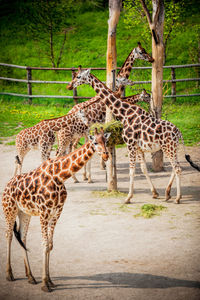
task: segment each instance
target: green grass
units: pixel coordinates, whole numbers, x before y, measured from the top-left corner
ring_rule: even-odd
[[[148,218],[148,219],[153,217],[156,216],[160,215],[160,212],[165,209],[167,208],[161,205],[148,204],[144,204],[141,208],[140,210],[142,210],[137,214],[133,216],[136,217],[141,217]]]
[[[107,20],[109,15],[108,10],[97,10],[83,12],[75,17],[77,22],[73,26],[73,30],[69,31],[62,60],[60,67],[76,67],[81,64],[84,67],[106,67],[107,32],[108,28]],[[73,100],[69,99],[33,99],[32,105],[27,105],[27,99],[13,97],[11,96],[1,96],[0,101],[0,137],[7,137],[15,135],[24,128],[32,126],[42,120],[60,116],[66,114],[73,105]],[[1,46],[0,58],[1,62],[29,66],[36,66],[51,67],[51,63],[44,54],[42,44],[34,42],[25,27],[26,19],[23,20],[23,26],[19,21],[19,16],[15,14],[15,18],[2,17],[0,21],[1,31],[0,48]],[[178,127],[181,131],[186,145],[192,146],[200,142],[200,112],[199,97],[190,98],[177,98],[175,103],[169,99],[165,99],[163,105],[163,114],[162,118],[170,121]],[[184,16],[180,28],[177,30],[176,37],[172,37],[168,44],[166,65],[177,64],[188,64],[196,62],[191,55],[190,41],[195,39],[195,34],[192,26],[198,22],[198,12],[191,17],[188,11],[188,16]],[[122,12],[117,29],[117,65],[121,66],[133,47],[137,46],[138,38],[140,35],[140,28],[134,28],[134,30],[128,30],[125,25],[123,12]],[[33,94],[46,95],[72,95],[72,91],[68,91],[65,84],[32,84],[32,88]],[[32,70],[32,78],[35,80],[54,80],[71,81],[71,72],[61,71],[46,71]],[[0,81],[2,91],[24,94],[28,93],[26,83],[19,83]],[[26,70],[6,67],[0,67],[1,72],[1,76],[25,79],[27,75]],[[199,89],[196,85],[196,82],[176,83],[177,94],[194,93],[199,93]],[[197,69],[185,68],[187,69],[176,69],[176,78],[184,78],[199,77]],[[134,70],[129,79],[140,80],[151,80],[151,70]],[[94,90],[89,86],[85,85],[78,87],[78,95],[83,96],[95,96]],[[145,88],[149,91],[151,87],[147,84],[143,85],[135,85],[134,89],[126,88],[126,95],[138,93],[138,88]],[[105,71],[92,71],[101,80],[106,81],[106,76]],[[151,66],[147,61],[136,60],[134,66]],[[164,79],[171,79],[171,69],[164,69]],[[171,94],[171,84],[164,84],[164,94]],[[151,53],[151,45],[145,45],[147,51]],[[140,41],[145,44],[145,41]]]

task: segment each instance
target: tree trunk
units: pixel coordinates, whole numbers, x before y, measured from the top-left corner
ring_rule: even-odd
[[[163,36],[164,24],[164,1],[154,0],[152,2],[153,8],[153,12],[152,17],[153,21],[157,12],[158,14],[157,22],[152,28],[153,37],[152,40],[152,56],[154,59],[152,66],[152,89],[153,107],[153,111],[156,118],[160,118],[162,110],[163,92],[163,74],[164,52]],[[159,171],[163,170],[163,154],[161,149],[152,155],[152,166],[154,171]],[[159,14],[157,11],[159,5]]]
[[[117,61],[116,38],[116,30],[120,15],[121,5],[121,0],[109,0],[109,13],[108,28],[107,51],[107,74],[106,83],[109,88],[112,89],[114,84],[113,81],[113,75],[112,71],[117,69]],[[107,188],[109,191],[113,190],[117,190],[117,186],[116,165],[116,158],[115,147],[110,147],[108,148],[109,154],[109,158],[110,158],[107,163]],[[107,107],[106,109],[106,122],[110,122],[112,119],[112,113]]]

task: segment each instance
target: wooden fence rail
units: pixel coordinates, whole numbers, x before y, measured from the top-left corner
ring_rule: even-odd
[[[27,94],[21,94],[6,92],[0,92],[0,95],[5,95],[25,97],[29,98],[31,103],[32,98],[63,98],[74,99],[75,103],[77,103],[77,99],[87,99],[92,97],[86,96],[78,96],[77,89],[73,89],[73,96],[51,95],[32,95],[32,84],[68,84],[70,81],[60,81],[32,80],[32,70],[35,70],[70,71],[72,72],[72,79],[73,77],[73,71],[77,70],[77,68],[58,68],[38,67],[22,66],[10,64],[0,63],[0,66],[5,67],[17,68],[26,70],[27,74],[27,79],[21,79],[4,77],[0,77],[0,80],[10,81],[17,82],[22,82],[27,84]],[[180,65],[164,66],[164,69],[171,69],[171,80],[163,80],[164,83],[171,83],[171,95],[166,95],[163,97],[170,98],[183,97],[200,96],[200,93],[193,94],[179,95],[176,94],[176,82],[185,82],[194,81],[199,82],[200,78],[192,78],[176,79],[176,74],[175,70],[179,68],[200,68],[200,64],[188,64],[186,65]],[[151,84],[151,80],[147,81],[134,81],[134,84]],[[140,70],[151,69],[151,67],[133,67],[132,70]],[[91,67],[90,70],[106,70],[106,68]],[[116,68],[119,69],[121,68]]]

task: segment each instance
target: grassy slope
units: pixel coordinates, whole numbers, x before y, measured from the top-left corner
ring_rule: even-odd
[[[79,16],[77,19],[76,25],[68,35],[64,55],[60,67],[76,67],[80,64],[85,67],[99,67],[106,66],[107,28],[108,11],[100,11],[98,12],[87,12]],[[12,97],[2,97],[0,112],[1,114],[1,123],[0,132],[1,136],[6,136],[15,134],[23,128],[34,124],[42,119],[65,114],[69,110],[61,106],[66,102],[70,104],[70,100],[34,100],[35,104],[39,102],[46,106],[36,106],[20,105],[20,99],[15,99]],[[4,19],[0,44],[1,49],[0,60],[3,62],[22,65],[41,66],[51,66],[42,53],[38,51],[38,45],[29,38],[25,32],[25,27],[14,23],[18,21],[9,22]],[[200,113],[198,98],[179,98],[174,105],[170,100],[165,100],[163,106],[163,117],[171,121],[179,127],[183,133],[186,144],[192,144],[200,141],[199,131]],[[166,65],[173,64],[182,64],[193,63],[189,54],[187,40],[188,34],[193,34],[191,29],[192,23],[190,19],[188,24],[183,24],[184,29],[177,33],[176,38],[171,41],[167,57]],[[124,23],[122,14],[117,30],[117,42],[118,66],[121,66],[131,50],[137,43],[139,30],[131,31],[126,29]],[[33,84],[33,94],[50,94],[71,95],[71,92],[66,90],[65,85],[41,85]],[[43,72],[33,71],[33,79],[60,80],[71,80],[71,73],[67,72]],[[26,93],[27,88],[25,84],[19,83],[8,83],[2,82],[2,90],[22,93]],[[2,75],[9,77],[20,78],[26,78],[26,74],[23,70],[7,68],[2,71]],[[194,82],[185,84],[177,84],[177,93],[183,93],[188,91],[197,92]],[[136,71],[130,76],[136,80],[150,79],[150,71],[142,72]],[[195,72],[187,69],[177,71],[177,78],[190,77],[196,77]],[[82,86],[78,88],[78,95],[94,95],[93,89],[88,86]],[[105,80],[105,71],[95,71],[94,74],[98,76],[100,80]],[[143,61],[136,61],[135,65],[148,66],[149,64]],[[164,76],[166,79],[170,79],[170,71],[165,71]],[[164,88],[166,93],[170,94],[170,84]],[[126,95],[136,92],[129,89]],[[55,107],[55,102],[62,105]],[[144,87],[150,89],[149,84]],[[150,47],[145,49],[150,52]],[[22,127],[18,127],[19,122]]]

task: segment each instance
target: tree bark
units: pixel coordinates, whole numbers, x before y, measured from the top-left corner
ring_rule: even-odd
[[[152,0],[152,6],[153,10],[152,15],[152,20],[146,5],[145,0],[140,0],[147,18],[152,34],[152,56],[154,59],[152,66],[152,97],[153,101],[152,106],[152,111],[156,118],[160,118],[162,110],[163,90],[163,75],[164,53],[163,33],[164,29],[164,0]],[[152,163],[154,171],[161,171],[163,168],[163,155],[161,150],[160,150],[152,155]]]
[[[154,20],[158,13],[157,21],[154,25],[153,31],[155,29],[156,38],[152,38],[152,55],[154,59],[152,66],[152,93],[154,112],[156,118],[161,118],[162,109],[163,93],[163,74],[164,52],[163,34],[164,26],[164,0],[152,0],[153,10],[152,19]],[[152,155],[152,166],[154,171],[159,171],[163,170],[163,154],[161,149]]]
[[[117,26],[119,19],[121,10],[122,2],[121,0],[109,0],[109,13],[108,28],[107,51],[107,73],[106,82],[107,86],[111,89],[113,89],[113,75],[112,71],[117,69],[117,60],[116,37],[116,32]],[[108,148],[109,154],[109,158],[110,158],[107,163],[107,187],[108,191],[115,190],[117,190],[117,186],[116,165],[116,158],[115,147],[113,146]],[[106,108],[106,122],[110,122],[112,119],[112,113],[110,109]]]

